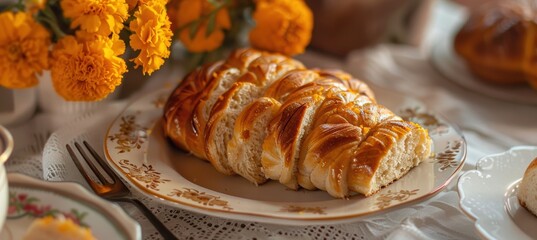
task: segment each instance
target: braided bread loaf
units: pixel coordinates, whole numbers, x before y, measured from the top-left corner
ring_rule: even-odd
[[[341,71],[308,70],[300,62],[284,56],[250,49],[240,49],[232,53],[225,61],[203,66],[187,75],[178,87],[172,92],[165,106],[163,120],[165,133],[176,146],[210,162],[219,172],[230,175],[238,174],[257,185],[271,179],[277,180],[291,189],[305,188],[326,190],[332,196],[341,198],[357,192],[368,196],[401,177],[429,155],[431,142],[426,130],[416,124],[404,120],[376,102],[374,95],[366,84]]]

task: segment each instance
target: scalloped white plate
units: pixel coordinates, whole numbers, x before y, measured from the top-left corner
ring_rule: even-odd
[[[516,86],[512,87],[498,86],[492,84],[488,84],[478,79],[469,71],[464,62],[454,51],[453,46],[453,36],[441,38],[438,43],[434,45],[431,55],[431,59],[434,67],[449,80],[453,81],[454,83],[474,92],[494,98],[510,102],[526,104],[537,105],[537,90],[532,89],[529,85],[525,86]]]
[[[230,219],[278,224],[305,225],[335,223],[352,221],[358,218],[395,209],[410,203],[427,199],[442,190],[462,167],[466,154],[466,143],[460,132],[445,119],[426,110],[423,104],[395,92],[379,89],[375,92],[380,102],[397,112],[425,124],[429,131],[434,143],[435,157],[428,159],[399,180],[367,199],[359,194],[348,199],[334,199],[324,191],[289,190],[282,184],[272,181],[257,187],[239,176],[226,176],[217,172],[208,162],[196,158],[177,149],[164,137],[161,125],[162,107],[171,89],[162,89],[138,99],[125,109],[111,125],[105,136],[104,149],[107,159],[119,174],[129,183],[145,194],[159,199],[165,204],[201,213]]]
[[[518,185],[527,167],[531,161],[537,157],[537,147],[529,146],[519,146],[502,153],[487,156],[479,160],[477,164],[476,170],[472,170],[465,173],[460,177],[458,184],[458,189],[460,197],[460,205],[462,210],[468,215],[475,220],[475,226],[479,234],[486,239],[515,239],[519,240],[528,239],[537,239],[537,217],[532,215],[529,211],[519,205],[517,198]]]
[[[72,219],[77,222],[90,228],[94,236],[98,239],[123,239],[128,240],[137,239],[141,239],[141,227],[118,206],[104,200],[87,190],[79,184],[67,182],[47,182],[29,177],[25,175],[13,173],[8,174],[9,195],[10,195],[8,211],[8,216],[3,228],[0,233],[0,239],[5,240],[14,240],[21,239],[25,232],[33,221],[44,214],[61,214]]]

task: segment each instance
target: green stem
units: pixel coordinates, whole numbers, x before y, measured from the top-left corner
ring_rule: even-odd
[[[55,22],[47,18],[39,17],[37,17],[38,20],[43,22],[47,23],[58,39],[59,39],[65,36],[66,34],[59,28]]]
[[[60,28],[58,22],[56,15],[53,12],[51,8],[47,5],[43,10],[42,12],[44,16],[45,17],[38,17],[38,19],[47,23],[58,39],[59,39],[66,35]]]
[[[213,14],[214,14],[223,8],[229,6],[231,1],[227,0],[223,2],[223,3],[216,7],[207,14],[200,17],[200,18],[185,24],[182,26],[178,28],[173,32],[175,36],[176,35],[179,34],[181,31],[190,27],[199,22],[207,20]]]
[[[25,10],[25,6],[24,5],[23,0],[18,0],[17,4],[16,5],[20,11],[24,11]]]
[[[13,12],[18,11],[24,11],[25,9],[24,3],[23,5],[21,2],[21,1],[16,2],[18,3],[14,3],[12,4],[7,6],[6,9]]]

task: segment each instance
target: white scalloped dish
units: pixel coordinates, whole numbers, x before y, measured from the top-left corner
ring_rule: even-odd
[[[460,205],[462,210],[468,215],[475,220],[475,226],[479,234],[486,239],[515,239],[519,240],[528,239],[537,239],[537,217],[533,215],[527,210],[520,206],[517,198],[518,186],[528,165],[537,155],[537,147],[529,146],[519,146],[502,153],[487,156],[479,160],[477,164],[476,170],[472,170],[465,173],[460,177],[458,184],[458,189],[460,197]]]

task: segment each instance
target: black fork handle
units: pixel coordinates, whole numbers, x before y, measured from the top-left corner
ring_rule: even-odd
[[[146,207],[142,202],[136,199],[130,198],[114,198],[115,201],[121,202],[125,202],[130,203],[137,207],[146,217],[153,225],[160,234],[166,240],[178,239],[153,213],[153,212]]]

